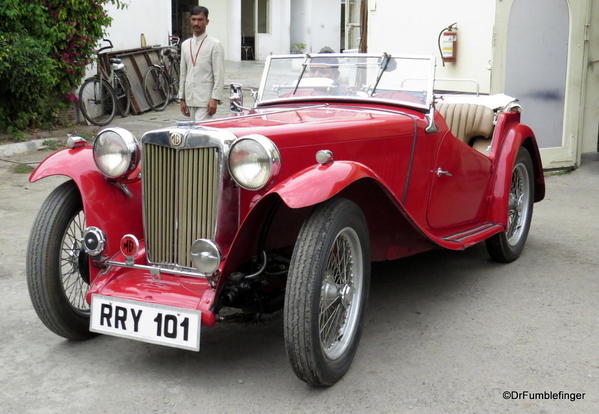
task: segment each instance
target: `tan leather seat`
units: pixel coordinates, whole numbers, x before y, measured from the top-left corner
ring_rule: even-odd
[[[447,103],[443,102],[436,106],[437,110],[441,113],[454,136],[466,144],[471,145],[479,151],[486,154],[487,150],[491,143],[492,134],[494,125],[493,124],[494,115],[492,109],[484,105],[461,103]]]

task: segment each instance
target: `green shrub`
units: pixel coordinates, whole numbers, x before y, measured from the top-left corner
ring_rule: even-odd
[[[58,113],[71,102],[77,101],[73,91],[77,88],[85,72],[85,68],[111,20],[104,10],[104,6],[109,3],[122,7],[121,0],[0,0],[0,131],[4,131],[42,126],[56,122]]]

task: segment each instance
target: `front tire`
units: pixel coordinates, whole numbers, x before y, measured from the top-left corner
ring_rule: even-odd
[[[89,288],[89,272],[87,255],[83,252],[81,244],[82,232],[85,226],[85,217],[79,192],[73,181],[68,181],[56,188],[43,203],[33,226],[28,245],[26,270],[29,293],[36,313],[49,330],[70,340],[81,340],[94,336],[89,330],[90,311],[85,296]]]
[[[497,234],[486,240],[486,245],[488,252],[492,259],[498,262],[507,263],[514,261],[520,256],[522,252],[527,239],[531,223],[533,209],[534,187],[534,173],[532,159],[529,152],[522,146],[519,151],[513,168],[508,205],[508,227],[506,232]]]
[[[358,347],[370,283],[370,259],[368,229],[364,215],[357,205],[347,199],[339,199],[318,207],[302,226],[291,260],[287,281],[284,310],[284,333],[287,355],[297,376],[308,384],[316,386],[330,386],[337,382],[348,370]]]

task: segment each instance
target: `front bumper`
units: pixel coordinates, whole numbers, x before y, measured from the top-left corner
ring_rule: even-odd
[[[216,316],[212,310],[215,300],[215,291],[207,279],[172,275],[164,273],[156,275],[152,275],[149,270],[128,268],[111,265],[95,277],[86,296],[87,303],[91,303],[91,295],[96,294],[112,297],[183,308],[201,311],[202,326],[214,326],[216,322]],[[146,264],[145,250],[142,246],[134,262],[140,264]],[[123,263],[126,259],[120,253],[111,259]]]

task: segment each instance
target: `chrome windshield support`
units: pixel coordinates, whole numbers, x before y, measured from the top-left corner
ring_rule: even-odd
[[[434,120],[436,111],[434,101],[433,102],[430,107],[429,112],[426,114],[426,118],[428,122],[426,128],[425,127],[425,132],[429,134],[438,132],[438,129]]]

